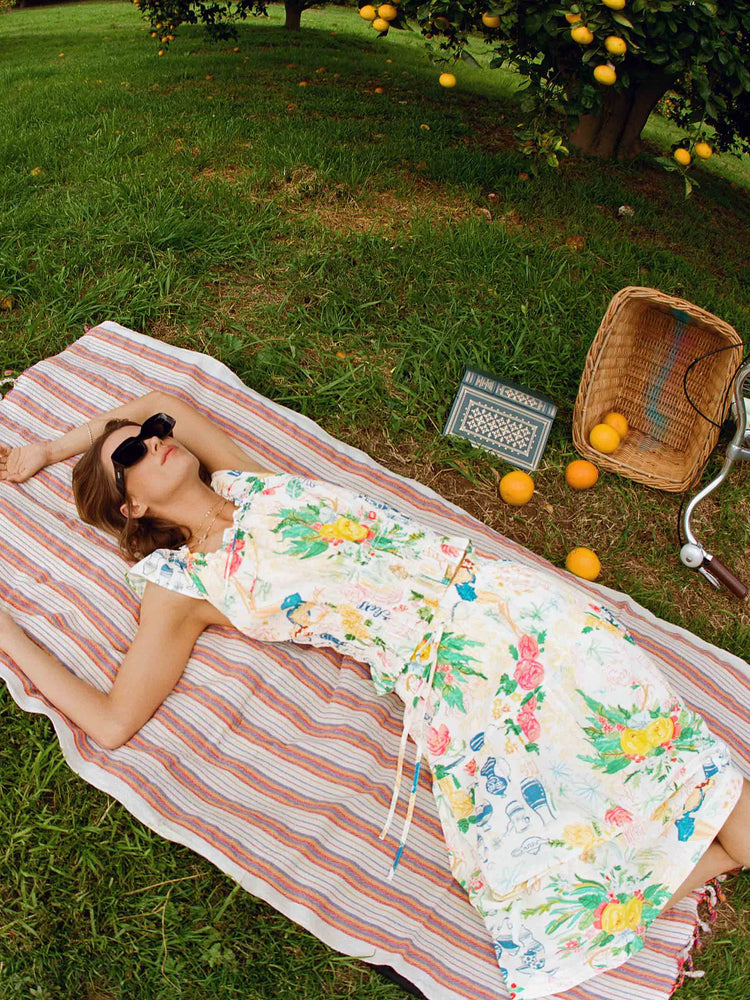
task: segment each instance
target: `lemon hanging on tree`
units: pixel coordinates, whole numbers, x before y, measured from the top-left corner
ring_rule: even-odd
[[[387,32],[390,26],[388,21],[380,17],[376,17],[371,23],[374,29],[379,32]]]
[[[488,13],[482,13],[482,21],[485,27],[492,28],[496,28],[500,26],[500,17],[496,15],[492,15]]]
[[[446,72],[440,74],[438,82],[442,87],[447,88],[451,88],[455,87],[457,80],[454,74]]]
[[[616,10],[622,10],[626,5],[626,0],[602,0],[603,5],[604,5],[611,9]]]
[[[396,7],[391,4],[383,4],[378,7],[377,11],[378,17],[389,22],[395,19],[399,15]]]
[[[359,9],[359,16],[366,20],[371,22],[375,20],[377,16],[377,13],[374,6],[368,4],[364,6]]]
[[[580,21],[581,21],[581,15],[569,12],[564,15],[568,23],[572,25]]]
[[[600,84],[607,86],[611,86],[616,82],[617,76],[615,69],[611,64],[600,64],[595,67],[593,75]]]
[[[699,141],[694,147],[694,151],[697,156],[702,159],[709,159],[713,154],[712,148],[706,141]]]
[[[624,55],[627,50],[627,45],[624,39],[618,36],[610,35],[605,38],[604,43],[605,47],[610,54],[615,55]]]
[[[692,158],[690,152],[683,147],[679,147],[674,151],[673,156],[677,163],[683,166],[688,166],[691,162]]]
[[[570,30],[571,38],[576,42],[582,45],[587,45],[591,43],[594,37],[593,34],[586,25],[577,25]]]

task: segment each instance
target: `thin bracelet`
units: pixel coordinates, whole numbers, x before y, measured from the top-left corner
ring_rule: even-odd
[[[85,425],[87,429],[89,436],[90,442],[90,446],[93,446],[93,438],[90,424],[88,421]]]

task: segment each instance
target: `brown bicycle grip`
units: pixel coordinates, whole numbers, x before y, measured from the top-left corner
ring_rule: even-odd
[[[717,581],[725,587],[732,593],[740,599],[744,599],[748,592],[748,587],[741,582],[722,562],[713,556],[703,564],[706,570],[717,579]]]

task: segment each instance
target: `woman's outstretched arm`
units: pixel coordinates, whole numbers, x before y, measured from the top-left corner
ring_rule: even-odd
[[[224,621],[209,604],[148,583],[143,596],[139,628],[132,645],[123,660],[112,688],[108,693],[100,691],[68,671],[60,661],[42,649],[5,612],[0,612],[0,647],[19,667],[49,701],[104,748],[113,749],[123,744],[144,725],[171,691],[183,672],[196,640],[208,624]]]
[[[261,472],[271,471],[260,466],[225,432],[214,422],[177,397],[158,391],[153,391],[97,416],[54,440],[37,442],[13,448],[0,443],[0,481],[23,482],[45,467],[83,452],[89,447],[91,440],[101,433],[109,419],[130,419],[135,424],[141,424],[154,413],[166,412],[175,418],[174,436],[198,457],[211,473],[220,469],[236,469],[244,471]]]
[[[55,439],[16,447],[0,444],[0,481],[19,482],[26,481],[42,468],[84,452],[89,446],[92,439],[102,432],[107,422],[112,419],[127,419],[139,424],[154,412],[158,412],[165,397],[164,393],[155,391],[133,399],[118,407],[97,416]]]

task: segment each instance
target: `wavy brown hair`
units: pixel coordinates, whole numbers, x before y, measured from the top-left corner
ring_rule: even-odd
[[[72,483],[75,502],[79,515],[84,522],[104,530],[117,538],[120,551],[127,560],[135,562],[159,548],[175,549],[186,543],[190,536],[189,529],[174,522],[146,514],[140,518],[130,517],[130,499],[126,497],[128,516],[124,516],[120,510],[123,500],[116,487],[113,477],[108,475],[101,461],[101,449],[106,438],[114,431],[122,427],[137,424],[133,420],[115,419],[107,422],[103,431],[93,442],[73,469]],[[199,473],[201,480],[210,486],[211,477],[207,468],[201,463]]]

